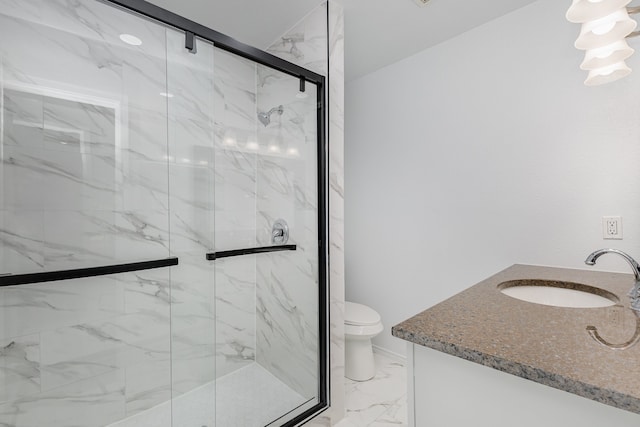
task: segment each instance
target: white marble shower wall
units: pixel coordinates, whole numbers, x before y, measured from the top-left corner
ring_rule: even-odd
[[[169,231],[167,151],[167,104],[159,94],[166,91],[165,29],[100,3],[41,0],[16,1],[0,0],[0,219],[0,274],[38,272],[169,257]],[[169,269],[164,269],[4,288],[0,289],[0,426],[102,426],[170,399],[170,292]],[[118,35],[133,30],[145,43],[136,47],[122,43]]]
[[[276,253],[257,258],[257,361],[298,393],[308,398],[316,396],[318,385],[318,253],[317,128],[316,85],[307,82],[307,98],[299,99],[299,79],[259,65],[258,70],[258,111],[268,111],[274,107],[283,106],[283,114],[272,114],[270,123],[266,126],[260,125],[258,133],[258,144],[265,149],[258,155],[257,209],[258,213],[258,245],[271,245],[271,227],[275,220],[282,218],[289,224],[290,242],[297,245],[297,251]]]

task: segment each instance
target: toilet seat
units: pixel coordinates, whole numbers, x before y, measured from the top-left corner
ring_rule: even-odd
[[[361,326],[345,324],[345,330],[344,332],[346,336],[361,339],[369,339],[376,336],[384,330],[384,328],[381,322],[380,322],[373,325]]]
[[[345,302],[345,319],[344,321],[345,325],[362,326],[372,326],[381,322],[381,317],[376,311],[367,306],[361,304],[350,302]]]

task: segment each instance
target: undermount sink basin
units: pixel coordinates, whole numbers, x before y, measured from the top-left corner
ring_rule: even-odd
[[[594,308],[612,306],[620,301],[615,294],[599,288],[577,283],[559,281],[541,280],[515,280],[502,283],[498,285],[498,289],[504,294],[514,298],[533,303],[551,306],[573,308]]]

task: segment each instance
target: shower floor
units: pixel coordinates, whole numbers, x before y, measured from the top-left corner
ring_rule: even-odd
[[[300,395],[283,383],[257,363],[253,363],[176,398],[173,403],[173,424],[171,424],[172,414],[171,402],[166,402],[134,416],[108,426],[109,427],[223,427],[263,427],[309,400]]]

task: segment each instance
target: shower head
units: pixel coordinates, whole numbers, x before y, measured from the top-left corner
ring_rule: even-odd
[[[283,105],[279,105],[279,106],[273,108],[267,112],[259,112],[257,116],[258,116],[258,120],[266,127],[270,124],[270,120],[271,116],[274,112],[276,112],[280,115],[282,115],[284,110]]]
[[[270,122],[270,115],[264,112],[259,112],[258,115],[258,120],[266,127]]]

